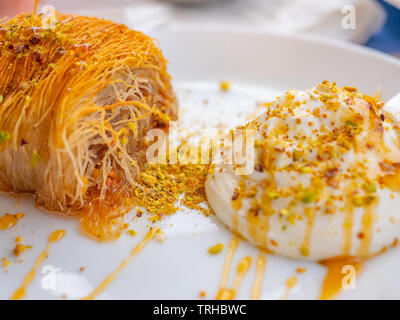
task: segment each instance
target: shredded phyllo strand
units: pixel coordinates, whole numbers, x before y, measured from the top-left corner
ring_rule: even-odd
[[[166,128],[169,120],[176,120],[177,104],[166,67],[167,63],[154,40],[142,33],[130,29],[124,25],[97,18],[56,13],[50,27],[43,24],[43,16],[35,14],[21,14],[9,20],[0,22],[0,105],[0,142],[10,141],[0,149],[0,167],[4,191],[35,193],[37,204],[50,210],[80,215],[85,231],[100,240],[115,239],[124,231],[123,215],[134,205],[124,201],[132,196],[144,163],[145,147],[144,136],[148,130],[156,127]]]

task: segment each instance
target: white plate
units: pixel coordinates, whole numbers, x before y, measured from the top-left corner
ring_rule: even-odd
[[[265,33],[188,31],[152,34],[159,39],[164,52],[170,63],[169,71],[173,75],[177,92],[183,109],[182,124],[191,127],[203,124],[210,126],[223,122],[233,125],[246,121],[246,116],[252,113],[256,101],[269,99],[289,88],[306,89],[325,79],[335,81],[340,85],[356,86],[363,92],[371,94],[381,87],[384,99],[388,99],[400,89],[400,62],[392,58],[352,45],[328,42],[306,37],[277,35]],[[6,195],[0,195],[0,214],[22,212],[27,215],[12,229],[0,232],[0,257],[6,257],[13,260],[7,274],[0,267],[0,298],[7,299],[20,284],[39,254],[45,246],[48,235],[56,229],[67,229],[67,236],[52,247],[49,257],[42,266],[51,266],[40,270],[27,292],[27,299],[54,299],[66,294],[67,298],[81,298],[96,286],[118,265],[145,233],[147,222],[145,216],[133,223],[138,233],[137,237],[125,236],[113,243],[98,243],[81,235],[78,220],[36,210],[31,198],[24,198],[19,202]],[[215,298],[227,249],[218,255],[210,256],[207,252],[208,248],[221,241],[227,247],[232,235],[213,218],[208,218],[196,213],[182,210],[159,224],[168,238],[164,243],[151,242],[98,298],[109,299],[197,299],[201,290],[207,291],[207,298]],[[285,281],[294,274],[297,267],[307,267],[307,272],[297,275],[299,281],[288,297],[294,299],[313,299],[318,297],[326,270],[318,264],[296,261],[268,255],[261,297],[265,299],[281,298],[285,291]],[[400,270],[400,249],[394,249],[367,262],[356,283],[356,289],[341,292],[340,298],[400,298]],[[253,263],[243,282],[237,298],[248,299],[255,274],[255,260],[259,250],[242,241],[234,257],[234,267],[240,258],[250,254],[253,258]],[[17,236],[22,236],[25,244],[30,244],[34,248],[23,253],[23,263],[15,262],[11,252]],[[230,80],[234,84],[230,93],[219,92],[217,83],[221,80]],[[49,287],[45,270],[55,270],[56,288]],[[205,98],[210,102],[205,106],[202,102]],[[83,272],[78,271],[82,267],[86,267]]]

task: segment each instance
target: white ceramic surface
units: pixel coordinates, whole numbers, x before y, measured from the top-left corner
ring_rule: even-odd
[[[193,127],[205,125],[211,128],[220,122],[236,125],[246,121],[246,117],[253,112],[257,101],[266,101],[289,88],[306,89],[325,79],[336,81],[341,85],[357,86],[363,92],[372,94],[378,89],[382,89],[383,99],[387,100],[400,90],[400,61],[369,50],[346,44],[329,42],[307,37],[286,36],[266,33],[187,31],[154,34],[170,63],[169,71],[173,76],[183,112],[181,120],[181,126]],[[82,235],[76,219],[52,214],[34,209],[32,198],[24,197],[19,200],[5,195],[0,195],[0,214],[22,212],[27,215],[12,229],[0,232],[0,257],[7,257],[13,261],[6,274],[0,266],[0,299],[7,299],[20,284],[46,243],[47,236],[55,229],[67,229],[66,237],[52,247],[49,257],[42,266],[51,266],[40,270],[27,292],[27,299],[58,299],[65,293],[68,298],[75,299],[84,296],[111,272],[145,234],[148,223],[145,216],[130,222],[138,233],[136,237],[125,235],[113,243],[98,243]],[[214,217],[208,218],[185,209],[159,223],[168,239],[163,243],[151,242],[104,292],[99,299],[197,299],[201,290],[205,290],[208,298],[215,298],[228,244],[232,236]],[[326,270],[318,264],[292,260],[268,255],[261,299],[278,299],[284,294],[286,279],[296,274],[296,268],[305,267],[308,271],[297,275],[299,281],[288,297],[292,299],[314,299],[318,297]],[[356,289],[343,291],[339,298],[400,298],[400,249],[392,249],[366,263],[356,283]],[[234,257],[234,267],[239,259],[247,255],[253,256],[253,263],[243,282],[237,298],[248,299],[255,274],[255,261],[259,250],[242,241]],[[14,262],[12,251],[17,236],[22,236],[25,244],[34,246],[22,255],[23,263]],[[225,243],[225,250],[219,255],[211,256],[207,253],[208,248],[219,242]],[[219,80],[229,80],[233,83],[231,92],[223,93],[218,90]],[[56,287],[49,288],[46,276],[49,270],[55,271]],[[203,100],[208,99],[208,104],[204,106]],[[82,267],[86,267],[83,272],[78,271]]]

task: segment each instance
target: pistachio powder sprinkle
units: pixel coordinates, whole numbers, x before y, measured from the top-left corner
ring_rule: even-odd
[[[204,186],[209,166],[200,164],[147,164],[139,177],[140,185],[144,188],[134,188],[134,195],[132,199],[126,199],[137,206],[145,209],[150,216],[148,220],[155,222],[159,220],[165,215],[170,215],[178,211],[179,208],[178,203],[190,209],[197,210],[209,217],[212,212],[207,203]],[[138,210],[138,216],[142,214],[142,210]]]

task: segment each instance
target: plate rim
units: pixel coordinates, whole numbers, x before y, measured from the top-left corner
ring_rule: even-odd
[[[147,33],[159,44],[159,39],[164,35],[173,34],[196,33],[200,34],[209,33],[220,36],[223,35],[232,35],[236,34],[245,35],[255,35],[272,37],[277,38],[281,37],[290,40],[306,42],[317,45],[323,45],[327,47],[338,48],[358,53],[363,55],[367,55],[393,64],[400,67],[400,59],[370,47],[352,42],[329,37],[324,37],[320,35],[303,33],[297,33],[281,32],[273,30],[266,30],[247,28],[236,29],[235,27],[219,28],[208,27],[189,26],[185,29],[159,30],[153,30]]]

